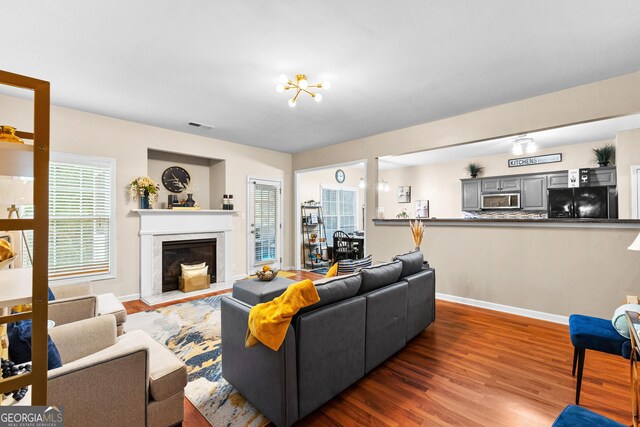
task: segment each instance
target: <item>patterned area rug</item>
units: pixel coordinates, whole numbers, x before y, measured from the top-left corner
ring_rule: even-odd
[[[187,365],[188,381],[185,391],[187,397],[213,426],[264,426],[270,422],[222,378],[220,337],[221,333],[220,296],[213,296],[163,308],[130,315],[127,319],[126,327],[128,331],[139,329],[146,331],[156,340],[171,350]]]

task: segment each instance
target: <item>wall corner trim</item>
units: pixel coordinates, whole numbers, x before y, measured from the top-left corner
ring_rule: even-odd
[[[504,305],[491,302],[484,301],[440,293],[436,293],[436,298],[442,300],[478,307],[487,309],[536,319],[561,324],[568,325],[568,316],[564,316],[517,307]]]

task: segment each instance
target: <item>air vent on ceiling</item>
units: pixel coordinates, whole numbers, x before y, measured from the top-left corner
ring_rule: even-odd
[[[211,130],[215,128],[215,126],[201,123],[195,122],[190,122],[188,123],[191,127],[192,126],[209,130]]]

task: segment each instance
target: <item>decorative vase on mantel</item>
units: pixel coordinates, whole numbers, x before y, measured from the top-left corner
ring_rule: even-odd
[[[140,196],[140,209],[150,209],[149,193],[146,189],[143,194],[143,195]]]
[[[192,192],[187,194],[186,205],[188,207],[195,207],[196,202],[194,201]]]

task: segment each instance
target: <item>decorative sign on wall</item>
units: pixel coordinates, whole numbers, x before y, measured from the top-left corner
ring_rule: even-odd
[[[580,186],[590,186],[590,169],[588,168],[583,168],[579,170],[580,178]]]
[[[542,164],[560,162],[562,161],[562,154],[558,152],[557,154],[553,154],[537,156],[528,157],[508,160],[508,167],[515,167],[535,165]]]
[[[576,188],[580,186],[579,169],[572,169],[568,170],[568,188]]]

